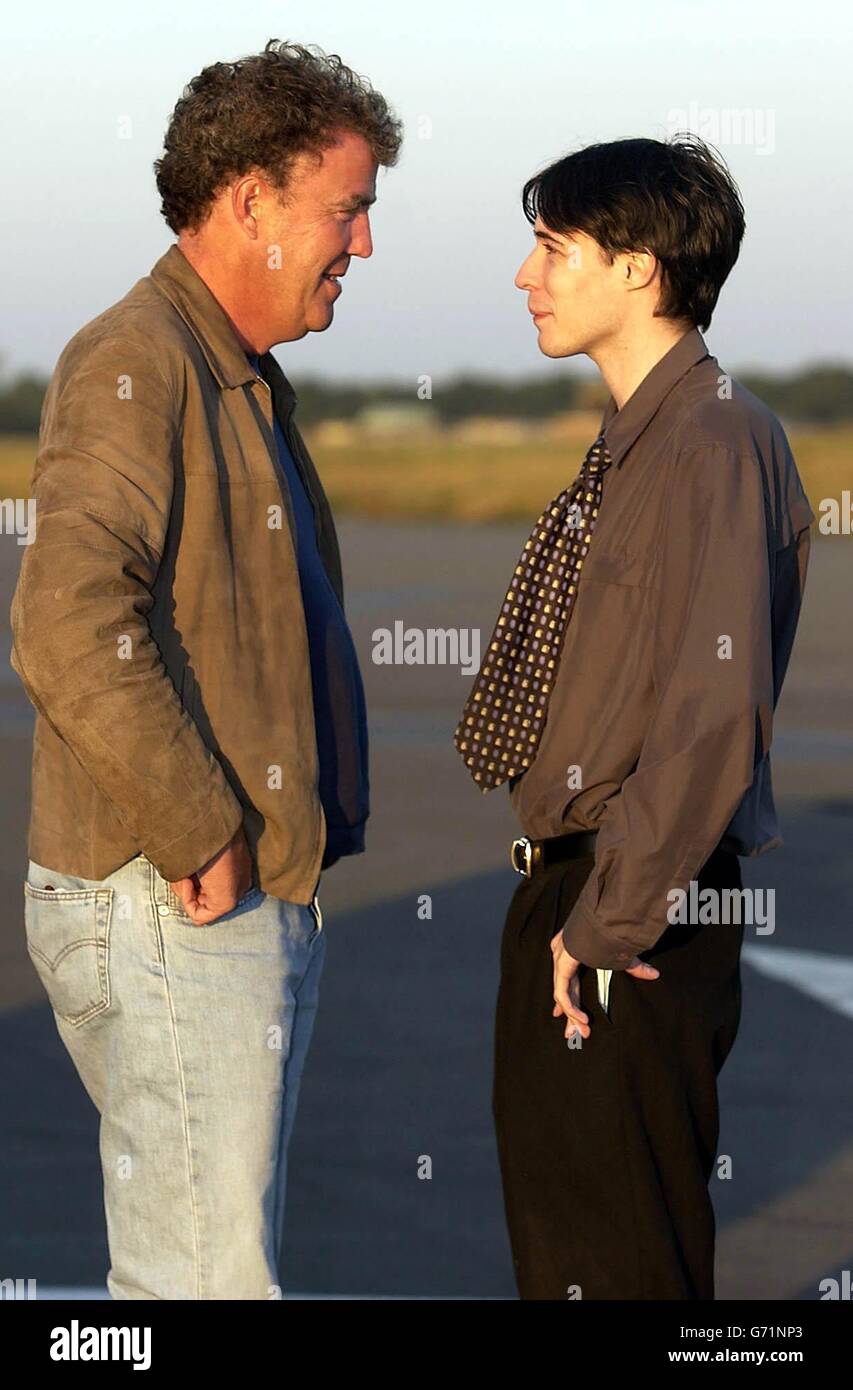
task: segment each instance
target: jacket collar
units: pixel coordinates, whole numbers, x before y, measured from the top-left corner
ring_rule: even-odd
[[[159,290],[169,299],[198,341],[213,375],[222,387],[237,387],[255,380],[255,373],[221,305],[175,242],[153,266],[150,276]],[[270,351],[260,356],[263,375],[272,376],[283,400],[289,405],[296,402],[296,393]]]
[[[614,397],[610,397],[602,418],[601,429],[614,465],[619,465],[627,452],[650,422],[668,395],[694,365],[710,356],[702,335],[697,328],[693,328],[674,344],[646,375],[621,409],[617,409]]]

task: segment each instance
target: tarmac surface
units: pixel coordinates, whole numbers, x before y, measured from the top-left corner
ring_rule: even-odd
[[[507,852],[518,827],[502,792],[484,798],[471,784],[450,739],[472,677],[449,665],[377,665],[371,658],[379,628],[479,628],[486,644],[527,527],[403,524],[344,519],[339,523],[349,614],[364,673],[370,715],[372,812],[365,855],[341,862],[324,876],[320,894],[328,943],[317,1025],[306,1067],[290,1155],[283,1286],[296,1296],[515,1298],[490,1110],[492,1032],[500,932],[515,883]],[[842,537],[815,540],[801,627],[776,721],[772,768],[785,845],[742,866],[745,884],[775,889],[776,931],[764,936],[747,927],[743,959],[743,1016],[737,1041],[720,1078],[720,1155],[731,1156],[731,1176],[711,1184],[718,1221],[717,1299],[818,1300],[820,1281],[853,1269],[853,1104],[850,1067],[853,991],[851,839],[853,835],[853,632],[849,620],[849,542]],[[8,659],[8,611],[21,552],[12,536],[0,536],[0,755],[3,767],[0,946],[0,1278],[37,1278],[40,1289],[84,1289],[102,1297],[108,1263],[98,1157],[98,1118],[64,1050],[24,945],[22,883],[25,871],[32,713]],[[424,921],[417,908],[426,893],[433,913]],[[431,1178],[417,1176],[425,1155],[431,1160]]]

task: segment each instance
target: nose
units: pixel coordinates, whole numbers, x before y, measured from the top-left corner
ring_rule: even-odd
[[[373,249],[372,238],[368,215],[366,212],[354,219],[352,226],[352,232],[348,250],[350,255],[366,258],[372,254]]]
[[[533,258],[531,253],[525,260],[521,266],[515,278],[514,283],[516,287],[522,290],[530,290],[535,287],[531,264]]]

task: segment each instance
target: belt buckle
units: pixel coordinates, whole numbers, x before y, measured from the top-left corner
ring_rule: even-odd
[[[532,873],[532,857],[533,847],[529,837],[523,836],[515,839],[512,843],[510,853],[511,865],[518,874],[531,878]],[[522,851],[523,857],[523,866],[519,865],[517,851]]]

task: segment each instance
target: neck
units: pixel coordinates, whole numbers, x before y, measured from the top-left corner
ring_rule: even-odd
[[[253,314],[250,296],[246,292],[246,278],[237,267],[229,264],[225,255],[217,249],[207,245],[202,237],[183,234],[177,240],[178,248],[211,292],[226,315],[237,339],[244,351],[263,355],[272,345],[266,340],[259,316]]]
[[[635,329],[626,329],[618,336],[599,345],[588,354],[598,367],[619,411],[651,370],[694,325],[680,321],[660,319],[642,323]]]

